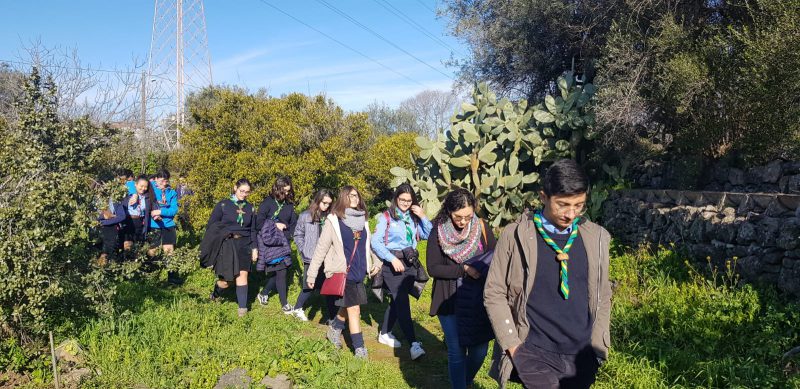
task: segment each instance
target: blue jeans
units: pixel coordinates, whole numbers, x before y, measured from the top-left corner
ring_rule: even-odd
[[[484,361],[488,348],[488,342],[468,347],[461,347],[459,343],[457,319],[455,315],[437,315],[444,333],[447,350],[448,360],[448,368],[452,389],[461,389],[466,388],[468,384],[471,384]]]

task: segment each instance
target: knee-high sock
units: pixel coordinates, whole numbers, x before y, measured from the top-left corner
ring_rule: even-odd
[[[248,285],[237,285],[236,287],[236,291],[237,301],[239,308],[247,308],[248,289]]]

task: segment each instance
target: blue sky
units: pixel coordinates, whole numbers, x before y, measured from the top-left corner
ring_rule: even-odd
[[[316,94],[324,93],[346,109],[357,111],[373,101],[383,101],[392,106],[424,89],[450,90],[455,70],[441,64],[453,54],[459,58],[468,50],[446,34],[446,20],[438,19],[433,11],[437,5],[437,0],[326,0],[327,2],[427,64],[421,62],[357,26],[315,0],[251,0],[233,1],[209,0],[204,3],[214,82],[242,86],[252,91],[265,87],[272,96],[295,92]],[[38,39],[46,47],[76,48],[84,66],[99,68],[124,68],[130,66],[133,58],[146,59],[150,46],[154,1],[28,1],[4,1],[0,21],[0,60],[19,60],[20,48]],[[264,1],[277,7],[392,69],[388,70],[343,47],[317,32],[267,6]],[[390,4],[440,39],[444,44],[428,37],[386,9],[384,1]]]

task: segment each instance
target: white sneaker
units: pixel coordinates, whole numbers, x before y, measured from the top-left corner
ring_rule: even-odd
[[[282,307],[282,309],[283,313],[287,315],[292,315],[294,312],[294,308],[288,303]]]
[[[261,306],[266,305],[268,304],[269,296],[269,295],[258,293],[257,298]]]
[[[421,342],[413,342],[411,347],[410,349],[411,359],[414,360],[418,359],[426,353],[424,349],[421,346]]]
[[[378,341],[382,344],[395,348],[400,348],[401,346],[401,342],[390,332],[387,333],[379,334]]]
[[[308,320],[303,310],[301,309],[295,309],[292,311],[292,315],[302,321],[307,322]]]

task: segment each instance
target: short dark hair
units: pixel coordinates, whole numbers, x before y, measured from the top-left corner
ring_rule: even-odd
[[[242,185],[246,185],[252,188],[252,186],[249,180],[245,178],[242,178],[237,181],[236,180],[235,187],[238,188],[242,186]]]
[[[459,210],[469,206],[473,207],[475,213],[478,211],[477,206],[477,201],[474,195],[469,190],[462,188],[457,188],[447,194],[443,202],[442,206],[437,215],[434,219],[434,223],[440,224],[444,223],[449,219],[451,214]]]
[[[154,176],[154,178],[159,178],[170,179],[170,175],[169,171],[165,169],[160,169]]]
[[[574,195],[587,193],[589,189],[589,182],[588,177],[584,171],[575,160],[568,159],[561,159],[552,164],[545,174],[542,181],[542,190],[547,196],[560,195]]]
[[[122,168],[117,170],[117,176],[120,177],[132,178],[133,177],[133,173],[131,169]]]
[[[148,176],[143,174],[141,175],[140,175],[136,178],[136,182],[144,180],[145,181],[149,184],[150,180]]]

